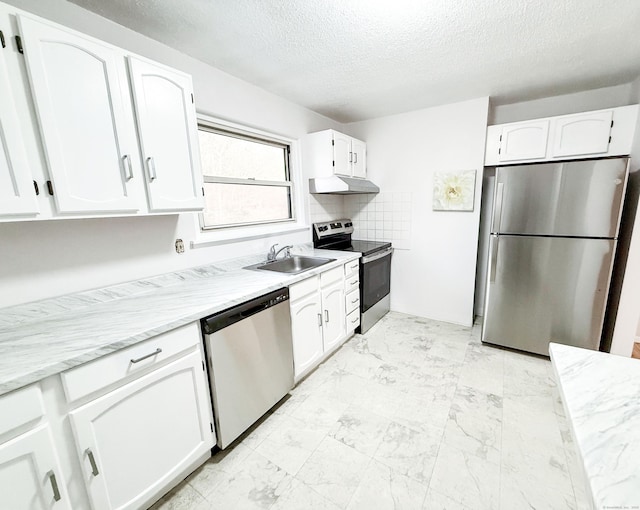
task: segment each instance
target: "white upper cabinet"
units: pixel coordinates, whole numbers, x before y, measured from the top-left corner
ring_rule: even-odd
[[[145,170],[150,209],[154,211],[199,210],[203,209],[202,182],[198,144],[196,112],[193,103],[192,84],[190,76],[157,64],[137,58],[129,57],[129,64],[139,136]]]
[[[17,114],[15,110],[13,96],[9,79],[9,74],[5,60],[5,53],[9,49],[0,47],[0,215],[36,215],[39,211],[32,175],[28,163],[25,151],[20,135],[20,127]]]
[[[303,156],[310,177],[329,177],[333,175],[360,178],[366,178],[366,143],[334,130],[329,129],[307,135],[303,140],[304,151]]]
[[[352,176],[360,178],[366,178],[366,144],[363,142],[352,137],[351,143],[352,141]]]
[[[24,51],[48,167],[53,183],[54,197],[58,211],[62,213],[131,212],[140,209],[139,198],[132,190],[137,145],[127,90],[125,58],[121,51],[94,39],[23,15],[17,15]]]
[[[587,113],[560,117],[555,123],[555,132],[552,150],[552,157],[557,158],[579,155],[600,154],[607,153],[612,125],[613,110]]]
[[[549,124],[548,120],[512,124],[503,127],[500,137],[499,159],[501,162],[514,161],[539,158],[543,158],[546,155]]]
[[[485,165],[489,166],[570,159],[619,156],[630,155],[638,116],[638,104],[622,107],[507,124],[494,125],[487,128],[487,134],[485,156]]]

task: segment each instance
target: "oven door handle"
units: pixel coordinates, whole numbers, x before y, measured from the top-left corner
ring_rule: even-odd
[[[391,256],[392,252],[393,252],[393,248],[391,247],[381,252],[370,255],[362,258],[361,260],[363,264],[367,264],[368,263],[379,259],[387,256]]]

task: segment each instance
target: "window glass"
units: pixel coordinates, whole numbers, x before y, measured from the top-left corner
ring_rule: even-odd
[[[208,229],[294,220],[292,205],[292,183],[290,179],[289,162],[290,146],[279,141],[213,128],[206,125],[199,125],[199,140],[204,182],[205,210],[201,215],[201,224],[203,229]]]

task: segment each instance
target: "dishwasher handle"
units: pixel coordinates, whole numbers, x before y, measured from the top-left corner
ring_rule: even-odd
[[[237,305],[205,318],[201,320],[203,332],[208,335],[212,334],[235,323],[250,317],[267,309],[287,301],[289,298],[289,288],[282,288]]]

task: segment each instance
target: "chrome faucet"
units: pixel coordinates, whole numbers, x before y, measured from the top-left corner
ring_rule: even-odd
[[[276,246],[279,244],[277,243],[272,245],[267,256],[267,261],[275,261],[280,252],[285,251],[284,257],[287,258],[291,257],[290,250],[293,246],[291,245],[285,246],[276,251]]]

